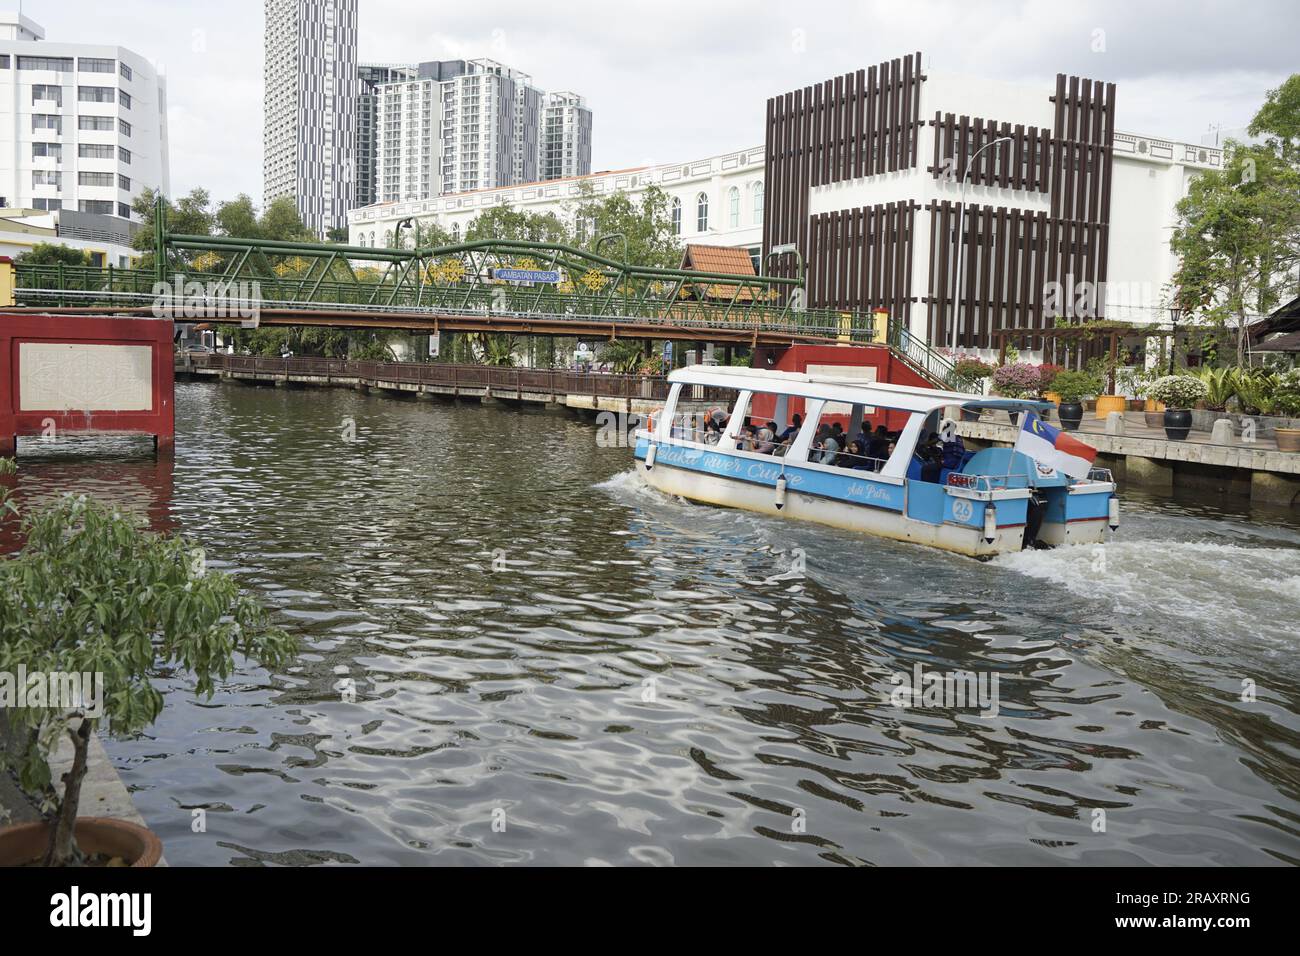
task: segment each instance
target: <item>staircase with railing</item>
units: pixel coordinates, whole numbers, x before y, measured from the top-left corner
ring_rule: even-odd
[[[888,329],[888,345],[894,353],[901,358],[918,373],[940,388],[951,389],[956,388],[954,363],[948,358],[932,348],[922,340],[911,333],[902,321],[891,320]]]

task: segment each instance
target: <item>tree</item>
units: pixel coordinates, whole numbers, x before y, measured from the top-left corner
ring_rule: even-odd
[[[627,238],[627,260],[632,265],[672,268],[680,267],[683,254],[681,243],[673,232],[667,196],[658,186],[646,187],[639,201],[635,201],[623,190],[603,197],[595,195],[589,183],[583,182],[578,198],[568,205],[575,223],[584,223],[584,235],[575,238],[578,245],[592,250],[601,237],[620,233]],[[602,255],[621,260],[624,253],[622,240],[603,244],[600,250]]]
[[[102,674],[99,690],[76,700],[42,698],[8,710],[10,729],[23,746],[16,755],[0,749],[0,765],[15,762],[22,788],[41,797],[54,816],[43,864],[61,866],[84,862],[74,833],[91,732],[101,725],[117,733],[139,733],[157,718],[164,701],[152,681],[180,667],[193,672],[196,693],[212,696],[216,681],[230,676],[238,653],[273,669],[291,661],[297,642],[284,632],[267,624],[265,611],[226,574],[205,570],[201,552],[184,539],[147,533],[132,516],[84,497],[69,496],[23,517],[0,488],[0,516],[19,516],[24,546],[19,556],[0,562],[0,672],[51,675]],[[61,732],[69,734],[75,755],[60,795],[52,785],[49,758]],[[13,461],[0,460],[0,472],[13,473]]]
[[[257,211],[251,198],[246,194],[241,193],[233,200],[220,203],[215,214],[215,223],[220,234],[228,237],[251,238],[261,238],[261,231]]]
[[[293,196],[285,195],[272,200],[265,208],[257,222],[261,238],[284,241],[315,241],[315,237],[303,223]]]
[[[572,242],[571,232],[562,219],[554,213],[541,213],[518,211],[506,203],[482,213],[469,223],[465,231],[464,242],[486,239],[498,239],[567,244]]]
[[[1267,136],[1267,144],[1291,163],[1300,162],[1300,74],[1292,74],[1279,88],[1268,92],[1266,100],[1254,117],[1247,130],[1250,136]]]
[[[55,265],[60,264],[74,266],[84,266],[89,264],[89,256],[85,251],[66,246],[53,243],[37,243],[29,250],[18,256],[16,261],[23,264],[42,265]]]
[[[1297,267],[1300,263],[1300,77],[1298,73],[1270,95],[1250,125],[1251,135],[1270,134],[1265,144],[1249,145],[1230,140],[1225,148],[1223,169],[1203,173],[1191,182],[1188,195],[1177,204],[1179,218],[1170,246],[1180,260],[1174,278],[1179,304],[1213,327],[1217,338],[1235,338],[1238,364],[1244,364],[1248,315],[1265,313],[1297,288]]]

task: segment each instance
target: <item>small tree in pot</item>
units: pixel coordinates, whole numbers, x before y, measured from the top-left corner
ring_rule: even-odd
[[[164,700],[151,681],[172,666],[192,671],[198,693],[212,695],[215,681],[231,674],[238,653],[273,669],[290,661],[297,644],[290,636],[266,623],[264,611],[229,576],[205,569],[202,552],[183,539],[148,533],[128,514],[82,497],[68,496],[28,516],[20,516],[1,488],[0,503],[9,521],[19,517],[24,545],[19,555],[0,561],[0,672],[51,675],[95,675],[92,688],[81,687],[77,699],[49,696],[6,710],[8,729],[19,745],[16,753],[0,751],[0,766],[16,771],[22,789],[41,798],[49,822],[0,829],[0,858],[37,849],[29,858],[3,861],[61,866],[87,862],[78,841],[113,843],[101,830],[121,821],[77,820],[91,734],[99,725],[118,733],[138,733],[157,719]],[[63,732],[72,740],[73,760],[60,794],[52,785],[49,758]],[[12,462],[0,459],[0,469],[12,472]]]
[[[1102,387],[1096,376],[1086,371],[1067,371],[1058,372],[1053,381],[1053,389],[1061,398],[1058,413],[1063,428],[1067,430],[1077,430],[1082,420],[1084,412],[1082,401],[1086,398],[1096,395]]]
[[[1206,386],[1202,381],[1192,375],[1169,375],[1157,379],[1148,390],[1149,395],[1167,406],[1162,420],[1169,440],[1185,440],[1189,432],[1192,421],[1191,408],[1206,397]]]

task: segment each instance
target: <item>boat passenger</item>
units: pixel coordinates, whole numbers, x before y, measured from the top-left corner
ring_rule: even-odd
[[[819,445],[820,456],[817,460],[819,464],[833,465],[840,450],[840,445],[835,439],[833,430],[824,425],[819,431],[823,436]]]
[[[772,454],[775,447],[775,423],[770,422],[757,432],[757,442],[755,450],[761,454]]]
[[[801,415],[797,413],[793,415],[792,424],[780,433],[779,440],[783,443],[787,444],[793,440],[800,430],[802,426],[802,419]]]

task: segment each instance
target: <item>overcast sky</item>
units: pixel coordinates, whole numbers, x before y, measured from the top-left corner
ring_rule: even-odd
[[[586,95],[593,110],[593,170],[693,159],[761,143],[764,102],[769,96],[920,49],[928,69],[1031,83],[1048,91],[1059,71],[1118,83],[1118,129],[1198,143],[1214,124],[1229,130],[1245,126],[1267,91],[1299,68],[1300,4],[1293,0],[1118,2],[897,0],[876,2],[686,0],[439,3],[404,0],[359,0],[359,58],[364,62],[398,62],[488,56],[527,72],[545,90],[569,90]],[[24,0],[23,13],[45,25],[47,39],[122,44],[160,64],[169,79],[172,192],[205,186],[220,200],[245,191],[261,202],[262,1],[254,0]]]

